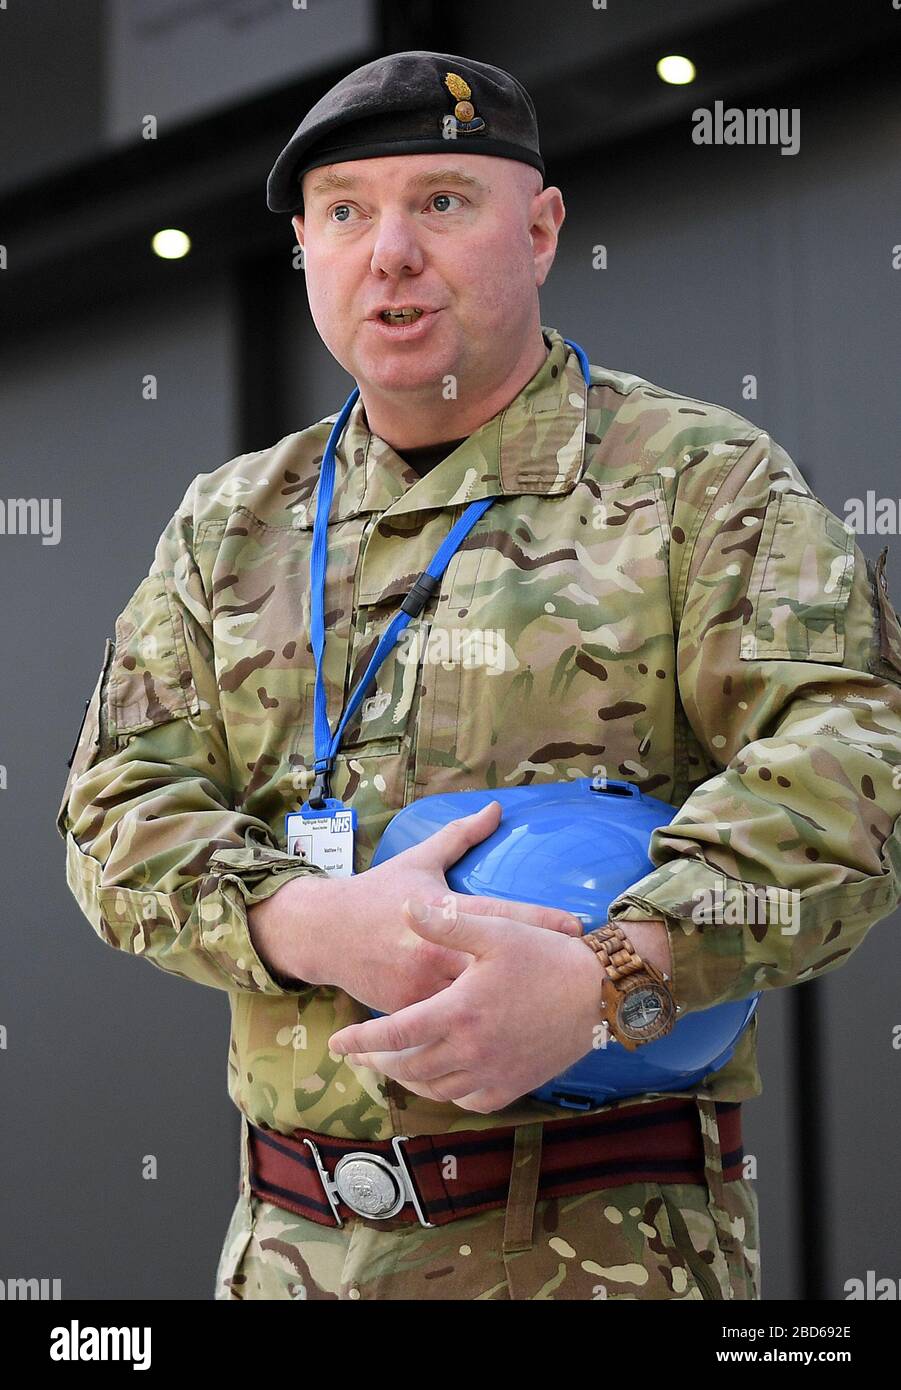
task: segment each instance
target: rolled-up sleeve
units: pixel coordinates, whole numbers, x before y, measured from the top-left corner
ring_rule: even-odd
[[[214,661],[212,621],[192,549],[192,495],[196,479],[158,542],[152,567],[115,622],[115,638],[106,641],[100,669],[75,748],[57,816],[57,830],[66,843],[66,881],[83,912],[103,941],[176,975],[217,988],[273,994],[302,993],[314,987],[277,980],[257,954],[248,929],[247,908],[273,895],[288,879],[325,872],[280,848],[267,823],[236,809]]]
[[[670,935],[675,1001],[688,1011],[807,980],[839,966],[860,945],[870,926],[891,912],[901,897],[901,627],[886,590],[884,548],[875,567],[863,554],[851,529],[814,496],[793,461],[764,433],[742,453],[702,508],[697,495],[675,500],[678,534],[688,539],[674,583],[678,691],[687,720],[710,765],[711,776],[694,787],[669,825],[653,832],[648,853],[655,868],[611,903],[610,919],[662,918]]]

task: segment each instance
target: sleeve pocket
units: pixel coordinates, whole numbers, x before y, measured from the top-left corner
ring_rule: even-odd
[[[771,495],[765,514],[759,543],[746,594],[752,611],[749,626],[741,640],[740,657],[747,660],[764,658],[841,663],[845,644],[845,611],[851,588],[854,566],[854,532],[814,496],[781,492]]]
[[[180,718],[199,713],[200,705],[189,660],[183,620],[164,575],[153,573],[142,582],[116,623],[115,655],[109,680],[107,704],[110,736],[117,737],[134,733]]]
[[[880,554],[872,574],[872,580],[878,620],[878,651],[871,661],[870,666],[874,673],[888,676],[897,683],[901,683],[901,625],[889,597],[884,570],[888,549],[886,545]]]
[[[68,762],[69,770],[56,818],[57,827],[61,836],[65,839],[64,819],[74,781],[81,773],[90,767],[100,754],[104,733],[101,726],[101,714],[105,697],[107,681],[115,651],[114,642],[107,637],[101,668],[91,697],[86,704],[80,730]]]

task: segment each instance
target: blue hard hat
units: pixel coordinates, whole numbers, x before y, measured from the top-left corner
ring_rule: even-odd
[[[498,789],[478,789],[424,796],[399,811],[385,829],[372,860],[373,867],[420,842],[454,819],[473,814],[494,799],[501,803],[502,817],[495,831],[470,849],[444,872],[453,891],[555,907],[569,911],[584,921],[586,932],[605,924],[611,902],[654,868],[647,851],[652,830],[669,822],[678,808],[640,792],[634,784],[595,777]],[[731,1059],[739,1038],[754,1015],[760,994],[681,1015],[667,1036],[629,1051],[611,1039],[532,1093],[536,1099],[583,1111],[622,1098],[646,1093],[690,1090]]]

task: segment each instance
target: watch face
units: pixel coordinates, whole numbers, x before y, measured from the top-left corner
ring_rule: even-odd
[[[656,984],[633,978],[633,982],[625,982],[617,1017],[620,1029],[625,1036],[636,1043],[651,1041],[668,1033],[674,1020],[674,1007],[671,996]]]
[[[662,1012],[662,1004],[658,992],[651,988],[642,988],[629,995],[622,1006],[621,1016],[624,1023],[630,1030],[643,1031],[657,1022]]]

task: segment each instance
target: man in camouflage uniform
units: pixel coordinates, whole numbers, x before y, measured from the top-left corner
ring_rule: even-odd
[[[566,1049],[566,991],[585,952],[565,914],[481,899],[448,949],[440,927],[403,917],[408,898],[443,902],[443,870],[498,823],[491,809],[451,825],[394,861],[368,868],[382,832],[399,808],[429,793],[610,775],[682,808],[651,840],[652,870],[611,905],[642,953],[667,968],[675,1000],[685,1012],[816,977],[841,964],[898,901],[901,728],[901,629],[884,587],[884,551],[875,569],[776,442],[738,414],[596,365],[586,386],[576,354],[539,317],[537,291],[552,263],[563,203],[532,174],[542,170],[531,102],[509,74],[452,54],[396,54],[349,75],[310,112],[270,176],[270,207],[296,217],[318,331],[362,389],[339,440],[328,534],[324,675],[331,728],[402,599],[468,502],[492,495],[495,503],[462,544],[413,627],[442,657],[418,663],[390,654],[342,739],[330,790],[358,812],[354,877],[337,881],[286,847],[282,825],[312,786],[314,660],[310,635],[310,555],[320,464],[335,414],[192,481],[108,642],[58,816],[72,892],[103,941],[228,995],[232,1016],[228,1089],[242,1116],[240,1192],[218,1266],[216,1298],[754,1299],[761,1296],[756,1192],[721,1143],[718,1118],[759,1093],[756,1015],[726,1066],[680,1095],[698,1106],[702,1173],[682,1183],[623,1165],[568,1196],[541,1196],[542,1151],[568,1126],[658,1113],[656,1092],[578,1116],[525,1094],[588,1049]],[[504,1200],[437,1226],[344,1213],[341,1226],[267,1199],[250,1183],[250,1135],[375,1145],[396,1136],[490,1137],[515,1127]],[[443,1087],[403,1051],[365,1052],[373,1036],[418,999],[433,1010],[462,988],[494,947],[517,983],[498,995],[495,1024],[522,1043],[491,1059],[474,1009],[467,1037],[470,1089]],[[793,926],[697,921],[698,896],[742,885],[777,885],[798,895]],[[391,345],[367,320],[380,303],[432,305],[444,318],[414,343]],[[451,656],[459,629],[501,633],[504,660],[491,668]],[[441,178],[411,197],[405,175],[453,168],[482,189]],[[435,139],[435,118],[452,110],[461,135],[482,125],[490,140]],[[364,179],[312,193],[314,168]]]

